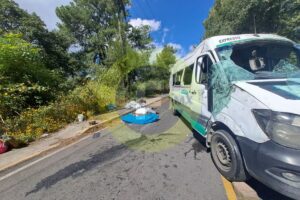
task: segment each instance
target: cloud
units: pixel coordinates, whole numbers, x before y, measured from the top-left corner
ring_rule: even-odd
[[[169,29],[168,28],[164,28],[163,30],[162,43],[165,43],[165,39],[167,35],[167,34],[169,31]]]
[[[26,10],[30,13],[35,12],[45,23],[47,27],[47,28],[51,30],[56,28],[56,24],[60,21],[56,15],[55,11],[56,7],[70,3],[73,0],[15,0],[16,4],[17,2],[21,8]]]
[[[167,45],[171,46],[177,51],[176,54],[177,59],[179,59],[185,56],[186,55],[186,51],[185,50],[182,46],[182,45],[175,43],[168,43]]]
[[[149,59],[151,64],[155,63],[156,62],[156,58],[159,53],[163,50],[164,46],[163,44],[155,42],[153,42],[152,45],[156,47],[155,48],[152,52]],[[171,46],[177,51],[176,54],[176,58],[179,59],[183,58],[186,54],[186,52],[184,48],[183,49],[182,45],[175,43],[169,43],[165,45],[170,46]]]
[[[161,23],[160,21],[157,21],[153,19],[150,20],[146,19],[137,18],[135,19],[130,19],[129,24],[133,26],[134,27],[149,26],[151,30],[151,31],[155,32],[153,31],[158,31],[160,29]]]
[[[182,46],[180,44],[174,43],[168,43],[167,45],[171,46],[172,47],[176,50],[178,51],[182,50]]]

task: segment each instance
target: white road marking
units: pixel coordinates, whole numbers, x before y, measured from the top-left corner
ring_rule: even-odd
[[[70,147],[79,143],[93,136],[94,135],[88,135],[73,143],[68,145],[67,146],[60,149],[39,159],[28,164],[9,173],[5,175],[0,178],[0,182],[20,172],[40,162],[56,154],[65,150]],[[108,128],[106,127],[98,131],[96,132],[98,132],[102,131]]]

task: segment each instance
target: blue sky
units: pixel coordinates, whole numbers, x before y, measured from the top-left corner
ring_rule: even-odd
[[[132,6],[130,10],[131,16],[134,19],[139,18],[143,20],[152,20],[153,25],[153,20],[161,25],[157,30],[156,26],[152,33],[153,38],[155,43],[159,45],[164,45],[170,43],[179,49],[180,54],[187,54],[192,45],[198,45],[204,33],[204,29],[202,23],[207,17],[211,8],[214,4],[214,0],[132,0]]]
[[[170,44],[178,49],[178,55],[182,56],[189,52],[191,46],[199,43],[204,33],[204,29],[202,23],[207,17],[210,9],[215,1],[213,0],[132,0],[132,5],[130,9],[130,23],[136,26],[143,24],[151,25],[152,30],[151,35],[153,36],[154,42],[159,50],[163,45]],[[56,23],[59,21],[55,14],[55,8],[58,6],[67,4],[72,0],[15,0],[21,7],[29,12],[36,12],[43,20],[49,29],[56,29]]]

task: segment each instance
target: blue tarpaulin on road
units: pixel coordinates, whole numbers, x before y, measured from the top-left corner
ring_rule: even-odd
[[[160,118],[159,117],[158,115],[154,113],[150,113],[145,115],[137,116],[131,113],[126,115],[125,115],[121,117],[122,120],[127,123],[138,124],[142,124],[140,125],[151,123],[156,121]]]

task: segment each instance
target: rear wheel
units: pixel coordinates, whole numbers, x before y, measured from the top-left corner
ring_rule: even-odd
[[[241,154],[237,145],[233,137],[227,132],[223,130],[218,130],[213,134],[211,142],[211,156],[214,163],[219,172],[227,179],[231,181],[244,181],[248,179],[248,177],[244,167],[244,165]]]

